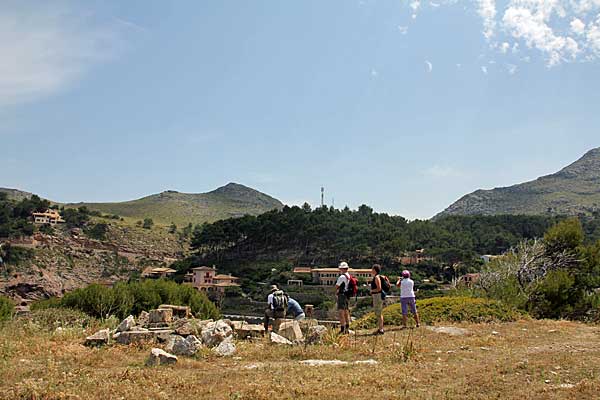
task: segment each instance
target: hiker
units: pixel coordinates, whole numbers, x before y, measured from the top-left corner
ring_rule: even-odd
[[[349,289],[351,280],[351,276],[348,272],[349,267],[346,262],[341,262],[338,267],[340,272],[340,275],[336,282],[336,286],[337,308],[339,316],[340,326],[340,333],[344,334],[349,333],[350,316],[349,307]]]
[[[371,293],[373,301],[373,307],[378,325],[378,330],[373,334],[380,335],[384,334],[384,321],[382,312],[383,310],[383,304],[386,296],[390,289],[389,279],[381,274],[382,265],[376,264],[372,268],[371,273],[373,277],[371,284]]]
[[[290,297],[289,296],[288,301],[287,314],[292,315],[293,315],[295,320],[297,321],[304,320],[306,316],[305,315],[304,311],[298,302],[294,299]]]
[[[265,333],[268,332],[269,322],[272,317],[277,321],[279,319],[284,319],[286,315],[286,311],[288,307],[288,295],[284,291],[279,289],[276,285],[272,285],[267,300],[268,305],[265,311],[264,323]],[[273,330],[276,331],[277,329],[274,323]]]
[[[408,270],[404,270],[401,277],[396,284],[397,287],[400,287],[401,293],[401,303],[403,319],[403,325],[405,329],[407,326],[407,319],[408,309],[410,306],[410,310],[414,317],[416,323],[416,327],[420,327],[420,319],[416,307],[416,300],[414,290],[414,282],[410,277],[410,273]]]

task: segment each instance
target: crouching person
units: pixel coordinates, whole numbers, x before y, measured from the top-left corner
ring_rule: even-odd
[[[279,327],[278,321],[285,318],[289,299],[287,295],[275,285],[271,285],[271,292],[268,296],[267,301],[268,305],[266,311],[265,309],[264,324],[265,332],[268,332],[268,330],[270,319],[274,319],[273,327],[273,331],[277,331]]]
[[[297,321],[304,320],[306,316],[305,315],[304,311],[298,302],[294,299],[290,297],[289,299],[288,297],[288,302],[287,315],[294,318]]]

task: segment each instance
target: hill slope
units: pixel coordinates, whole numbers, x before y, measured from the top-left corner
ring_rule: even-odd
[[[600,210],[600,147],[589,151],[580,159],[556,173],[541,177],[533,181],[502,188],[497,188],[490,190],[478,190],[459,199],[435,217],[450,215],[471,215],[476,214],[485,215],[508,214],[564,214],[569,215],[588,214],[595,210]]]
[[[31,197],[32,193],[27,192],[16,189],[6,188],[0,187],[0,193],[6,193],[8,199],[18,201],[20,201],[27,198],[27,199]]]
[[[183,226],[190,222],[194,223],[213,222],[220,219],[242,216],[246,214],[257,215],[275,209],[283,208],[283,204],[278,200],[260,192],[242,185],[234,183],[230,183],[211,192],[197,194],[181,193],[174,191],[167,191],[131,201],[114,203],[86,203],[68,204],[67,207],[76,207],[85,206],[92,210],[96,210],[109,214],[113,214],[138,219],[151,218],[156,222],[167,224],[173,222],[179,226]]]

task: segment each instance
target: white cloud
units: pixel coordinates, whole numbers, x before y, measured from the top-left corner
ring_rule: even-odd
[[[575,34],[580,35],[584,34],[586,25],[585,24],[585,23],[578,18],[574,18],[571,22],[570,25],[571,29]]]
[[[518,69],[517,65],[513,64],[508,64],[506,67],[508,72],[510,75],[514,75],[517,71]]]
[[[432,72],[433,66],[433,64],[429,61],[426,60],[425,62],[427,69],[428,72]]]
[[[489,40],[494,34],[494,31],[496,27],[496,20],[495,22],[496,11],[495,0],[478,0],[478,13],[483,20],[484,31],[483,32],[484,37]]]
[[[507,42],[502,42],[499,47],[500,51],[504,54],[506,54],[510,48],[510,44]]]
[[[399,32],[404,35],[406,35],[408,32],[408,26],[402,26],[400,25],[397,27]]]
[[[600,13],[598,17],[595,22],[595,23],[590,26],[586,33],[586,37],[587,43],[589,47],[595,55],[600,56]]]
[[[371,69],[371,76],[373,77],[377,77],[378,75],[378,71],[375,69]]]
[[[120,39],[123,29],[127,29],[123,23],[114,20],[103,25],[98,25],[91,14],[80,13],[67,7],[62,7],[54,3],[50,6],[38,5],[34,7],[25,7],[15,2],[8,6],[4,5],[0,15],[0,52],[2,59],[0,66],[0,105],[11,105],[31,101],[61,91],[79,79],[95,64],[108,60],[116,54],[123,43]]]
[[[514,38],[524,40],[528,47],[533,47],[541,51],[547,55],[549,66],[555,65],[568,58],[573,58],[579,51],[577,44],[572,38],[556,35],[551,27],[547,23],[552,14],[553,7],[542,0],[514,0],[510,3],[516,4],[508,8],[505,12],[502,20],[505,28]],[[536,3],[534,7],[526,7],[532,3]]]
[[[413,0],[410,4],[410,8],[411,8],[413,12],[412,17],[414,19],[416,19],[417,15],[417,13],[421,5],[421,4],[420,0]]]
[[[481,71],[484,72],[482,73],[486,75],[488,74],[488,70],[487,66],[481,66]]]

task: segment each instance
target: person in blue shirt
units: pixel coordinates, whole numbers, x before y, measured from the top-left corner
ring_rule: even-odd
[[[290,297],[288,300],[288,305],[287,314],[289,315],[293,315],[295,320],[298,321],[305,319],[305,314],[302,308],[298,302],[294,299]]]

